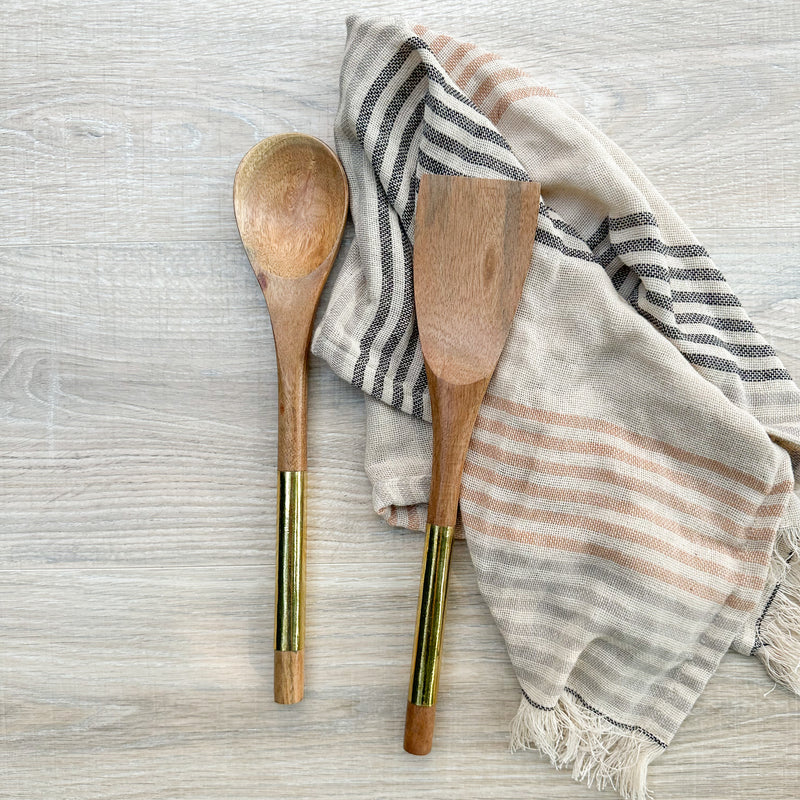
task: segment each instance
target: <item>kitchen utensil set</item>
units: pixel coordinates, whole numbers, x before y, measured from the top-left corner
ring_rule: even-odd
[[[416,315],[430,394],[433,429],[432,477],[403,747],[410,753],[423,755],[431,751],[451,549],[457,517],[461,475],[477,413],[509,333],[531,259],[539,202],[539,185],[529,182],[426,174],[421,177],[417,202],[413,267]],[[242,241],[267,303],[275,342],[279,394],[275,650],[275,702],[298,703],[303,695],[306,462],[306,363],[315,309],[340,245],[348,208],[348,184],[341,163],[330,149],[314,137],[294,133],[265,138],[244,156],[234,180],[234,210]]]

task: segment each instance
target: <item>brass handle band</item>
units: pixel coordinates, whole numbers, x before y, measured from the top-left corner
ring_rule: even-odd
[[[414,640],[414,650],[408,700],[418,706],[433,706],[436,702],[442,639],[444,625],[449,569],[454,531],[454,526],[441,526],[428,523],[426,530],[425,552],[420,582],[417,621]]]
[[[306,543],[305,518],[306,502],[306,471],[278,471],[275,605],[275,651],[298,651],[304,649],[305,609],[305,565]]]

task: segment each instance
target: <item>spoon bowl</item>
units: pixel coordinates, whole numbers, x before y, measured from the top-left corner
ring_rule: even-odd
[[[316,138],[302,134],[291,133],[271,137],[258,143],[244,157],[237,171],[234,187],[234,206],[242,241],[257,275],[268,274],[285,278],[303,277],[324,263],[332,251],[338,250],[348,206],[348,188],[343,169],[338,159],[327,146]]]
[[[276,703],[297,703],[303,696],[305,607],[307,358],[316,306],[340,245],[348,212],[349,192],[345,172],[335,153],[321,141],[305,134],[287,133],[262,140],[243,157],[234,179],[234,210],[240,236],[267,303],[275,345],[278,376],[278,485],[276,570],[274,692]]]

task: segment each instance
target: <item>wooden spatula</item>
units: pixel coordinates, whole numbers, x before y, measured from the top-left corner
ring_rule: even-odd
[[[531,260],[538,213],[540,187],[537,183],[423,174],[417,202],[413,274],[417,323],[429,384],[433,424],[433,453],[432,476],[405,731],[404,747],[407,752],[423,756],[431,750],[451,549],[458,507],[462,471],[478,410],[507,338]]]

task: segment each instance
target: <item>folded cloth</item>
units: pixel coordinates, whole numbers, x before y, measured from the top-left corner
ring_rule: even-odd
[[[522,690],[521,708],[512,724],[513,747],[537,747],[558,766],[573,765],[575,778],[601,786],[610,783],[625,797],[644,798],[647,764],[668,745],[729,647],[758,656],[775,678],[800,693],[800,570],[793,561],[800,537],[800,503],[792,491],[800,466],[800,393],[769,344],[759,334],[705,250],[624,153],[564,102],[496,55],[401,20],[349,19],[335,141],[350,181],[355,235],[313,339],[313,351],[367,395],[367,471],[373,483],[375,508],[391,523],[424,528],[431,462],[430,406],[413,309],[412,263],[416,192],[422,172],[539,181],[543,196],[531,267],[507,345],[479,414],[462,481],[461,520],[480,588],[503,635]]]

